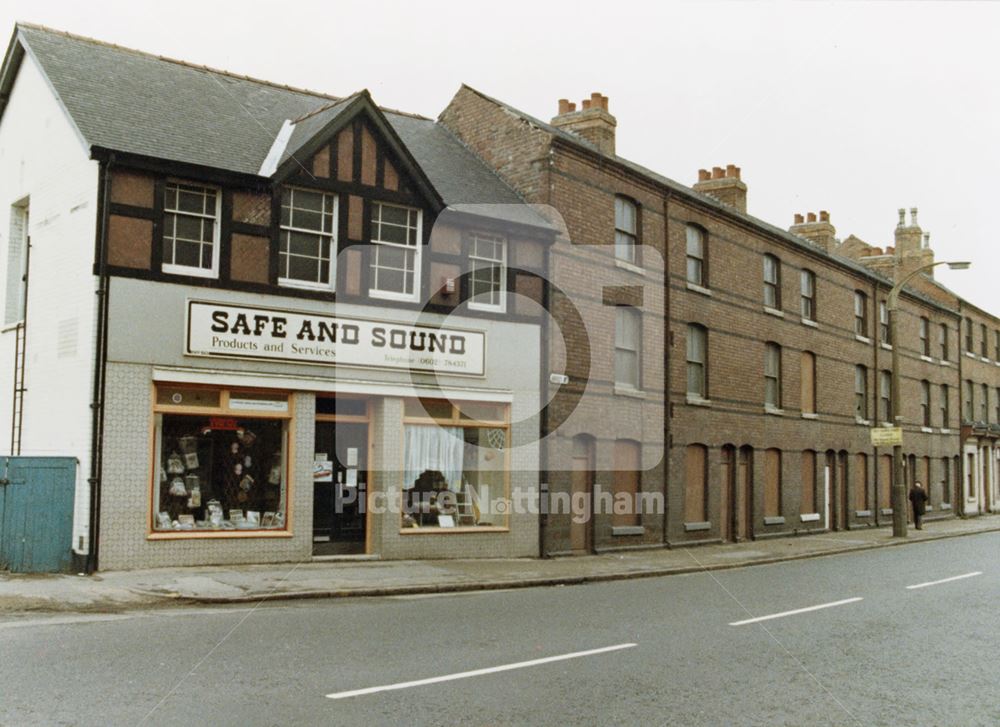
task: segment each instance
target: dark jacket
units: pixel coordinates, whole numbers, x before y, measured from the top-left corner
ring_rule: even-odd
[[[921,515],[925,513],[926,504],[929,498],[927,491],[921,488],[914,486],[909,493],[909,499],[913,506],[914,512]]]

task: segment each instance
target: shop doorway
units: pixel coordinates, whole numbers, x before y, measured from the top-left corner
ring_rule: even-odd
[[[570,546],[575,553],[589,553],[593,551],[593,515],[592,511],[596,446],[593,437],[586,435],[578,435],[573,439],[572,448]]]
[[[338,398],[317,398],[313,472],[313,556],[359,555],[367,553],[368,517],[367,499],[369,482],[369,460],[370,422],[368,399]]]

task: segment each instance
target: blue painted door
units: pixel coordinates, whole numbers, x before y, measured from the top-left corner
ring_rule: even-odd
[[[71,570],[73,509],[77,460],[70,457],[0,457],[0,569],[20,573],[67,572]]]

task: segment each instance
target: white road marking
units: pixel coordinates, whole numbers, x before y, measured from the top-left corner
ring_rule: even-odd
[[[398,690],[450,681],[534,666],[560,661],[589,656],[635,647],[637,643],[625,643],[617,645],[514,663],[418,680],[328,694],[325,697],[332,699],[340,699],[371,694],[386,691]]]
[[[982,571],[976,571],[935,581],[927,582],[906,586],[906,589],[912,590],[959,580],[982,575]]]
[[[737,626],[760,622],[784,617],[833,607],[861,601],[863,597],[856,597],[837,601],[783,612],[757,617],[735,622],[731,622],[729,626]]]

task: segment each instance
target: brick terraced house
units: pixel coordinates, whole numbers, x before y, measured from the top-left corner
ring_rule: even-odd
[[[873,448],[868,430],[891,420],[891,346],[899,345],[905,477],[929,487],[932,518],[999,510],[1000,450],[1000,319],[969,304],[922,272],[902,291],[897,342],[889,340],[887,297],[896,280],[934,259],[913,210],[908,224],[901,210],[894,246],[883,251],[852,236],[840,242],[827,211],[798,216],[786,231],[747,213],[747,185],[736,165],[702,170],[690,188],[614,154],[617,121],[599,92],[577,105],[560,99],[557,115],[547,123],[463,85],[439,119],[530,202],[550,205],[562,218],[565,239],[552,250],[553,312],[563,296],[592,301],[592,308],[629,306],[643,321],[639,350],[644,371],[639,395],[615,382],[602,387],[603,405],[581,413],[555,434],[543,476],[552,493],[602,484],[613,491],[625,486],[665,496],[666,514],[635,514],[629,528],[615,527],[615,515],[598,515],[587,532],[567,514],[551,512],[544,521],[543,548],[548,553],[728,541],[890,524],[891,448]],[[608,327],[597,340],[565,335],[565,358],[572,363],[589,350],[594,359],[616,360],[619,332]],[[633,458],[646,466],[636,479],[622,475],[620,453],[628,446],[650,448]],[[665,321],[637,292],[665,288]],[[635,418],[667,410],[661,440],[634,433],[660,428],[655,416],[645,428]],[[612,252],[603,269],[592,265],[599,248]],[[571,385],[586,386],[567,365]]]

